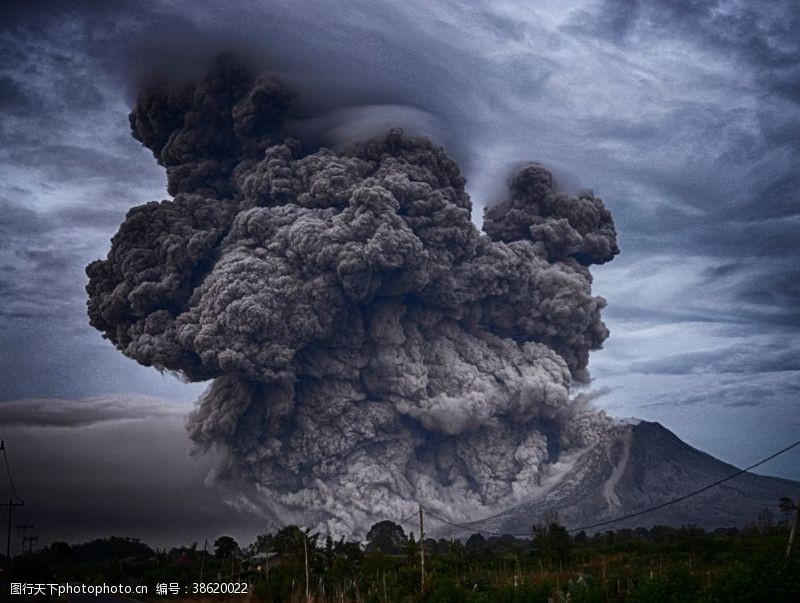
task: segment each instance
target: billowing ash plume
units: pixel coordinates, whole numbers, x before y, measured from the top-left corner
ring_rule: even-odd
[[[151,88],[142,93],[130,118],[134,137],[147,146],[166,169],[173,199],[133,207],[113,239],[109,256],[87,267],[90,323],[126,355],[144,365],[175,372],[190,381],[214,379],[187,422],[192,440],[228,450],[239,472],[263,493],[264,505],[284,520],[296,513],[336,533],[359,531],[371,521],[409,513],[418,501],[457,518],[531,497],[557,468],[555,462],[591,443],[608,423],[569,394],[573,380],[586,381],[588,354],[609,335],[599,316],[605,300],[591,295],[589,265],[609,261],[618,252],[612,218],[600,200],[588,193],[573,197],[555,191],[549,172],[534,163],[518,171],[510,186],[510,199],[487,210],[483,235],[470,221],[471,205],[459,167],[433,143],[394,130],[338,154],[326,148],[310,149],[286,134],[283,124],[294,97],[277,79],[255,77],[228,59],[220,59],[202,81],[176,88]]]

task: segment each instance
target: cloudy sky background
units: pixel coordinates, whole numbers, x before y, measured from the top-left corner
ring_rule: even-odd
[[[800,198],[800,8],[795,2],[626,0],[513,2],[287,2],[200,2],[187,14],[185,2],[6,2],[0,12],[0,361],[0,436],[7,440],[19,491],[46,517],[60,509],[64,520],[40,529],[45,538],[83,538],[99,512],[114,530],[148,537],[156,544],[204,537],[227,530],[244,536],[258,520],[236,516],[204,482],[216,459],[189,457],[181,419],[204,386],[184,384],[125,358],[87,325],[83,266],[107,252],[110,239],[130,206],[166,196],[164,171],[128,133],[127,117],[140,79],[154,73],[199,70],[216,51],[234,48],[265,70],[277,72],[300,93],[296,127],[336,146],[396,124],[439,140],[463,167],[479,224],[484,206],[502,197],[506,175],[520,161],[537,160],[552,168],[564,188],[591,187],[615,214],[622,253],[613,263],[595,269],[595,291],[610,301],[604,315],[612,334],[604,349],[592,356],[593,387],[608,390],[596,403],[613,415],[659,421],[691,444],[739,466],[746,465],[797,439],[800,432]],[[761,468],[766,473],[800,480],[800,458],[795,451]],[[181,531],[163,532],[177,519],[169,501],[185,501]],[[137,515],[146,497],[157,503],[147,521]]]

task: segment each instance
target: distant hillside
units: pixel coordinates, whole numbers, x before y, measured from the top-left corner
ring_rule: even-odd
[[[552,511],[557,511],[560,523],[570,528],[591,524],[641,510],[680,496],[737,472],[736,468],[688,445],[659,423],[641,421],[622,424],[607,438],[585,452],[555,489],[539,499],[524,503],[484,520],[467,525],[473,528],[508,533],[523,533],[530,530],[533,523]],[[708,529],[743,525],[754,520],[764,508],[776,512],[779,499],[784,496],[797,497],[800,493],[800,482],[746,473],[698,495],[660,510],[588,532],[639,526],[695,524]],[[457,530],[448,532],[458,536]]]

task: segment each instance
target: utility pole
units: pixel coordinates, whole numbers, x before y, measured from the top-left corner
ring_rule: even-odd
[[[16,528],[18,529],[21,535],[21,539],[23,544],[23,553],[25,550],[25,545],[28,544],[28,552],[32,552],[32,546],[33,542],[37,541],[38,537],[33,535],[29,536],[28,533],[29,531],[33,531],[35,526],[30,523],[25,523],[21,524],[17,524]]]
[[[419,507],[419,518],[420,540],[420,548],[421,570],[421,594],[424,595],[425,585],[425,552],[424,535],[423,512],[421,505]]]
[[[17,502],[16,504],[10,496],[8,502],[0,505],[7,508],[8,512],[7,520],[8,520],[7,536],[6,559],[6,575],[10,570],[10,547],[11,537],[12,517],[14,508],[24,506],[24,502]]]
[[[207,537],[204,541],[203,557],[201,561],[200,576],[200,581],[202,584],[203,578],[204,566],[206,558],[207,546]]]
[[[38,540],[39,536],[37,535],[35,536],[29,536],[27,537],[29,546],[29,554],[30,552],[31,554],[32,550],[33,543],[38,543]],[[38,546],[37,549],[38,551]]]
[[[309,582],[309,568],[308,561],[307,540],[307,536],[304,532],[302,535],[303,539],[304,550],[305,570],[305,587],[306,601],[307,603],[310,601]]]
[[[788,559],[791,553],[792,548],[793,544],[796,534],[800,528],[800,499],[799,497],[795,507],[795,516],[794,521],[791,528],[786,550],[786,558]]]

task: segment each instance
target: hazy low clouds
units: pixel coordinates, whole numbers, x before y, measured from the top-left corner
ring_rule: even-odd
[[[162,399],[137,396],[119,396],[106,398],[70,399],[38,398],[7,401],[0,405],[0,423],[9,426],[19,427],[23,426],[34,427],[50,426],[73,427],[86,426],[104,422],[132,419],[143,419],[162,418],[171,419],[183,417],[186,411],[185,405],[176,405]]]
[[[173,545],[213,539],[225,532],[246,542],[264,527],[257,516],[240,512],[225,501],[218,486],[208,487],[204,483],[222,460],[210,453],[201,458],[189,456],[190,445],[183,424],[185,407],[174,406],[168,400],[128,396],[79,400],[42,399],[13,401],[0,404],[0,419],[17,490],[25,502],[29,520],[35,524],[42,545],[54,540],[80,541],[112,535],[140,537],[153,546]],[[7,481],[2,479],[0,489],[8,491]]]

